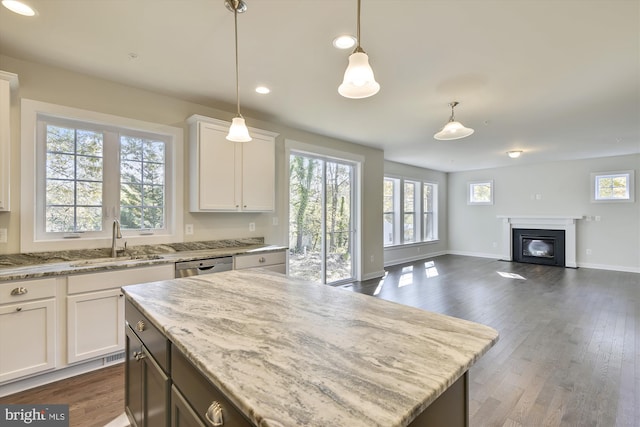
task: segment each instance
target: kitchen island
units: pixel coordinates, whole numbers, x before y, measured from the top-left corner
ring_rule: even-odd
[[[127,401],[129,417],[145,416],[129,406],[132,390],[137,393],[135,364],[147,350],[144,333],[153,333],[148,356],[158,358],[159,377],[155,389],[162,388],[168,405],[159,417],[176,417],[179,407],[203,418],[201,405],[191,402],[189,396],[198,399],[202,393],[193,391],[211,387],[223,397],[222,411],[217,406],[210,409],[209,417],[241,418],[238,425],[273,426],[386,426],[429,425],[434,419],[445,425],[468,425],[468,391],[467,370],[499,339],[496,331],[484,325],[425,311],[337,288],[303,282],[267,272],[246,270],[127,286],[123,288],[127,301],[127,320],[131,331],[141,337],[141,344],[127,345]],[[201,377],[200,386],[185,378],[185,372]],[[159,411],[147,408],[148,416],[157,416]],[[159,334],[167,341],[158,344]],[[155,402],[164,402],[161,395]]]

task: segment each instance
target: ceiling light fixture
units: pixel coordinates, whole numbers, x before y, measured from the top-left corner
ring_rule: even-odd
[[[474,133],[474,129],[464,127],[460,122],[455,121],[454,112],[454,107],[458,105],[458,102],[454,101],[449,104],[451,108],[451,115],[448,122],[446,124],[442,129],[442,130],[435,134],[434,138],[438,140],[453,140],[463,138],[468,136]]]
[[[36,13],[35,10],[28,5],[20,1],[14,0],[2,0],[2,5],[6,8],[13,12],[21,15],[30,17],[35,16]]]
[[[229,133],[226,137],[227,140],[235,142],[247,142],[252,140],[251,136],[250,136],[244,119],[240,112],[239,88],[238,43],[238,32],[237,15],[246,11],[247,7],[246,3],[242,0],[225,0],[225,6],[234,13],[235,43],[235,59],[236,83],[237,116],[232,119],[232,123],[229,129]]]
[[[255,91],[260,94],[269,94],[271,91],[268,87],[264,86],[260,86],[256,87]]]
[[[338,89],[339,94],[347,98],[357,99],[369,97],[375,95],[380,90],[380,86],[375,80],[372,68],[370,67],[367,55],[360,45],[361,38],[360,33],[360,17],[361,1],[357,0],[357,32],[356,39],[357,45],[354,51],[349,57],[349,64],[345,72],[343,82]]]
[[[333,46],[339,49],[349,49],[355,46],[356,44],[356,39],[354,36],[350,35],[343,35],[336,37],[333,41]]]
[[[508,151],[507,153],[510,158],[516,158],[520,157],[520,155],[524,152],[521,150],[514,150],[512,151]]]

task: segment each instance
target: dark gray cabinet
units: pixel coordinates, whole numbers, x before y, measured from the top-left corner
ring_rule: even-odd
[[[125,410],[133,427],[169,427],[170,378],[149,349],[146,344],[144,332],[149,330],[150,324],[143,318],[136,320],[132,317],[127,317],[126,338],[125,385]]]

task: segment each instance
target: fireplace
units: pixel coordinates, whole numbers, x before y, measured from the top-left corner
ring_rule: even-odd
[[[561,216],[551,215],[497,215],[502,223],[502,255],[501,259],[510,261],[515,260],[517,254],[523,251],[516,249],[516,244],[513,239],[513,230],[522,229],[532,230],[538,233],[544,231],[543,237],[550,236],[549,232],[562,231],[564,234],[563,241],[564,249],[560,249],[555,242],[553,247],[554,259],[559,252],[564,258],[562,261],[554,261],[561,265],[572,268],[577,268],[576,255],[576,222],[584,217],[577,215],[565,215]],[[547,240],[538,238],[539,236],[531,239],[536,241],[531,247],[528,257],[533,253],[534,261],[539,261],[545,259],[549,259],[550,253],[547,248],[542,248],[541,243],[550,244]],[[546,252],[544,256],[540,256],[541,251]]]
[[[513,261],[519,262],[558,266],[565,266],[565,230],[533,229],[513,228],[512,233]]]

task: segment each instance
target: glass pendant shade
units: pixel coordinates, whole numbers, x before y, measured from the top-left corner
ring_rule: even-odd
[[[249,134],[244,118],[240,117],[233,118],[231,126],[230,126],[228,135],[226,137],[227,140],[235,142],[248,142],[252,140]]]
[[[380,90],[380,86],[375,80],[372,68],[370,67],[367,54],[361,51],[357,51],[350,55],[349,60],[349,64],[345,72],[343,82],[338,89],[339,94],[347,98],[357,99],[369,97],[375,95]]]
[[[468,136],[474,133],[474,129],[468,128],[464,126],[459,122],[454,121],[450,121],[444,126],[442,130],[434,135],[434,138],[438,140],[453,140],[463,138]]]

